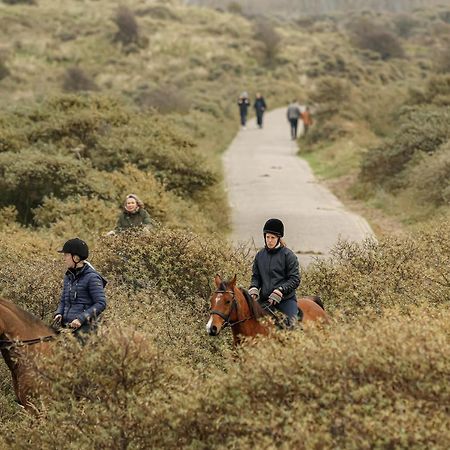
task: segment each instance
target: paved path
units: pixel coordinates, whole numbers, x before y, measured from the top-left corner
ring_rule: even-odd
[[[249,122],[246,130],[241,130],[225,153],[223,158],[226,184],[232,213],[232,241],[236,243],[241,242],[253,242],[258,249],[263,245],[262,226],[267,219],[273,217],[281,218],[285,225],[285,239],[289,248],[296,252],[302,266],[308,265],[315,257],[328,257],[330,250],[340,237],[346,239],[360,241],[373,234],[371,228],[363,218],[346,210],[341,202],[327,189],[318,183],[306,161],[296,156],[297,148],[296,143],[290,140],[289,126],[287,122],[284,109],[278,109],[266,114],[264,128],[258,130],[254,120]]]

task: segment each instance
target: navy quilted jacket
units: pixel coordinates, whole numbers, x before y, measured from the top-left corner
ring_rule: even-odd
[[[69,269],[66,273],[64,279],[64,286],[59,306],[55,314],[61,314],[63,318],[61,322],[65,325],[77,319],[83,324],[91,320],[95,321],[106,307],[106,299],[104,289],[107,282],[89,263],[85,263],[82,268],[74,269]]]

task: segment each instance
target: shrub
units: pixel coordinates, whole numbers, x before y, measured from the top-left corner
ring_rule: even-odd
[[[29,223],[32,219],[31,210],[41,204],[45,196],[53,195],[63,198],[76,193],[81,193],[90,190],[83,182],[87,169],[86,165],[69,157],[53,155],[46,155],[40,152],[29,150],[25,150],[18,153],[6,152],[0,154],[0,188],[2,195],[0,202],[2,206],[14,205],[17,209],[20,219],[24,223]]]
[[[412,170],[407,179],[407,185],[414,190],[414,198],[421,201],[422,204],[427,205],[441,206],[450,205],[450,139],[446,144],[442,146],[434,153],[430,155],[424,154],[421,160]]]
[[[191,301],[199,297],[205,299],[209,296],[212,277],[217,273],[232,275],[236,273],[240,275],[239,279],[244,283],[243,275],[244,259],[241,253],[220,241],[210,237],[206,238],[191,232],[163,229],[147,233],[143,230],[122,232],[115,236],[103,239],[99,256],[106,275],[113,277],[117,282],[137,289],[158,287],[160,291],[172,294],[185,302]]]
[[[135,164],[140,170],[151,171],[169,189],[183,196],[190,196],[215,184],[217,177],[206,165],[205,159],[195,150],[193,141],[174,124],[175,118],[165,118],[155,114],[139,113],[128,108],[116,100],[100,96],[67,95],[48,99],[39,107],[29,110],[13,112],[0,117],[0,149],[17,151],[21,148],[31,146],[42,149],[46,153],[70,154],[84,161],[89,160],[96,169],[112,171],[121,169],[128,163]]]
[[[114,38],[114,40],[119,42],[126,46],[133,43],[137,44],[139,40],[139,28],[133,12],[127,7],[123,5],[119,6],[119,7],[113,20],[118,28],[118,30]]]
[[[363,182],[380,183],[390,189],[394,189],[402,185],[403,179],[399,176],[413,158],[416,152],[433,153],[450,138],[450,114],[447,110],[430,107],[414,108],[407,110],[403,116],[402,123],[392,138],[386,140],[380,145],[372,149],[364,155],[362,160],[360,177]]]
[[[269,66],[273,66],[279,53],[280,49],[281,41],[281,37],[271,24],[264,22],[256,22],[254,37],[258,42],[261,46],[262,56],[262,60],[265,65]]]
[[[337,113],[348,105],[351,97],[351,85],[344,80],[334,77],[321,77],[308,93],[309,104],[310,103],[318,105],[318,110],[316,114],[325,119]]]
[[[63,243],[50,242],[37,234],[28,232],[22,229],[10,229],[0,233],[0,292],[3,297],[18,304],[43,320],[50,321],[57,306],[62,287],[62,279],[64,271],[59,261],[59,256],[56,252]]]
[[[372,311],[380,313],[389,306],[395,306],[404,310],[423,302],[443,305],[450,302],[449,282],[450,278],[450,225],[444,222],[425,229],[420,233],[402,238],[383,238],[377,243],[370,240],[360,244],[341,241],[333,250],[333,258],[329,261],[319,261],[310,267],[303,280],[301,288],[303,292],[313,292],[322,296],[328,310],[341,312],[345,317],[351,318],[363,311]]]
[[[164,114],[175,112],[185,114],[189,112],[191,105],[191,103],[183,92],[172,86],[166,86],[157,88],[151,91],[145,91],[137,94],[136,99],[137,104],[144,108],[152,108],[158,111],[159,113]]]
[[[63,90],[67,92],[89,91],[93,91],[98,90],[98,88],[94,81],[79,67],[71,67],[65,70],[63,85]]]
[[[448,40],[441,49],[437,50],[434,59],[434,63],[436,72],[441,73],[450,74],[450,40]]]
[[[411,15],[405,14],[397,14],[393,19],[393,21],[397,34],[402,37],[407,38],[411,36],[416,28],[418,27],[420,23],[417,18]]]
[[[360,49],[367,49],[375,52],[379,54],[383,60],[394,58],[400,58],[404,56],[404,52],[400,42],[395,36],[380,25],[378,25],[366,19],[362,19],[362,18],[350,24],[351,35],[353,44]]]
[[[10,71],[6,65],[5,61],[1,58],[0,59],[0,80],[1,80],[9,76],[10,75]]]

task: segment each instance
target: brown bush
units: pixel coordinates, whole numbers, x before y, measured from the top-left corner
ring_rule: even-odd
[[[64,74],[63,85],[63,90],[67,92],[90,91],[94,91],[98,90],[98,86],[95,83],[90,76],[89,76],[79,67],[71,67],[67,68]]]
[[[113,20],[118,28],[118,30],[114,37],[114,40],[121,43],[126,46],[134,43],[137,44],[139,40],[139,28],[133,12],[127,6],[120,5]]]
[[[406,311],[412,306],[424,303],[429,304],[443,305],[450,302],[450,228],[448,223],[443,222],[427,228],[415,235],[402,238],[382,238],[379,242],[369,241],[359,244],[342,241],[333,250],[333,258],[329,261],[317,261],[304,276],[301,289],[305,293],[312,292],[322,296],[329,310],[338,312],[349,318],[367,311],[382,313],[388,306],[395,306]]]
[[[378,320],[367,319],[330,328],[330,333],[313,329],[285,335],[244,348],[236,360],[227,359],[226,370],[209,367],[197,372],[175,360],[170,353],[159,348],[144,334],[131,328],[106,329],[81,352],[74,344],[61,346],[50,359],[43,361],[40,366],[42,375],[52,382],[50,391],[42,396],[42,413],[38,419],[23,417],[19,423],[3,425],[4,438],[9,445],[54,448],[63,440],[76,443],[77,448],[117,448],[119,443],[125,448],[269,448],[281,446],[301,449],[372,448],[375,441],[378,448],[418,449],[427,448],[446,449],[449,437],[447,410],[450,393],[446,381],[450,372],[448,346],[450,317],[448,310],[418,309],[412,317],[399,315],[394,309]]]
[[[136,103],[143,108],[152,108],[162,114],[165,114],[175,112],[183,114],[187,114],[191,108],[191,103],[184,93],[180,90],[173,86],[167,86],[163,87],[159,87],[150,91],[139,92],[136,96]]]
[[[269,66],[273,66],[275,63],[280,50],[281,40],[281,36],[270,23],[266,22],[258,21],[255,26],[255,31],[254,38],[258,41],[261,46],[262,56],[262,61],[265,65]]]
[[[404,56],[404,52],[401,44],[397,37],[386,29],[385,27],[376,24],[367,19],[362,19],[362,18],[350,24],[351,35],[353,44],[359,48],[373,51],[379,54],[383,60],[394,58],[400,58]]]

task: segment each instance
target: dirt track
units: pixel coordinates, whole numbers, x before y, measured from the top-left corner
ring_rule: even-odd
[[[266,114],[263,129],[258,129],[254,120],[249,121],[246,130],[241,130],[223,156],[225,177],[232,214],[232,242],[246,242],[253,241],[257,247],[263,246],[262,226],[269,217],[279,217],[285,224],[285,238],[289,248],[296,252],[302,265],[308,265],[315,257],[327,257],[331,248],[339,238],[359,241],[374,234],[367,222],[361,217],[346,210],[341,202],[326,188],[316,180],[307,162],[296,155],[297,149],[296,143],[291,140],[285,109],[278,109]]]

